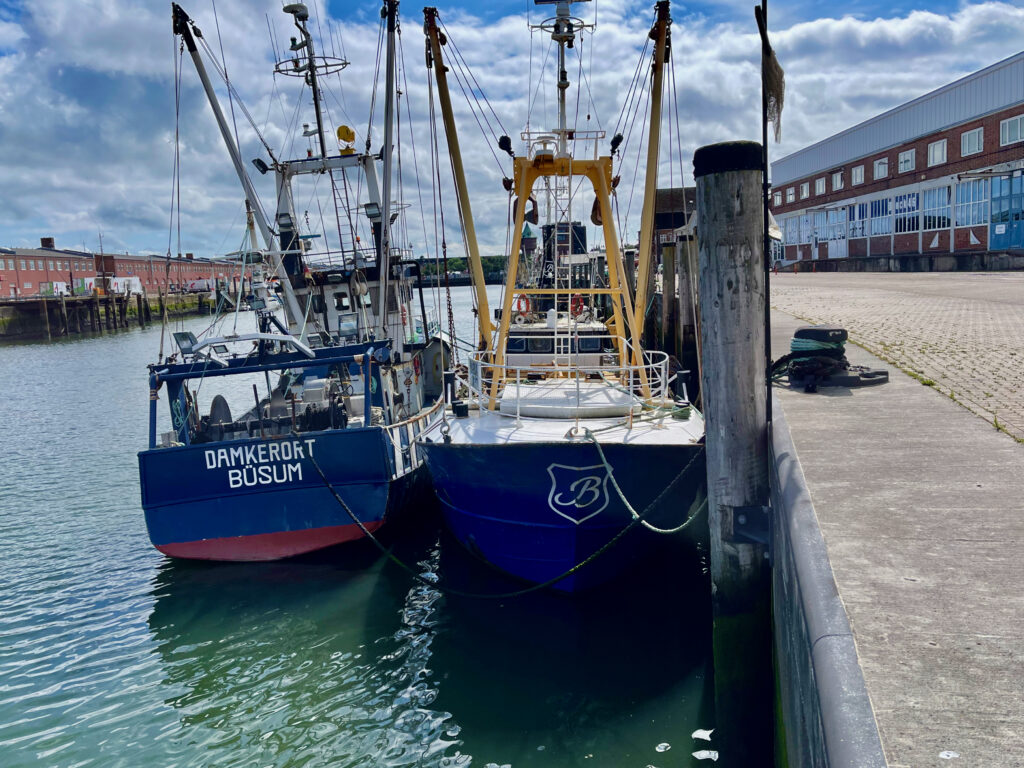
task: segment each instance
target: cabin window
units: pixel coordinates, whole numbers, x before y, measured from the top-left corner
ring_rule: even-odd
[[[549,337],[530,337],[528,340],[528,349],[530,353],[538,354],[553,353],[553,340]]]
[[[507,343],[507,353],[525,353],[527,349],[526,337],[509,337]]]
[[[348,293],[343,291],[340,291],[334,294],[334,299],[335,307],[339,312],[351,310],[351,302]]]
[[[355,341],[358,337],[358,327],[357,316],[354,311],[338,315],[338,332],[341,342]]]
[[[601,352],[602,348],[602,339],[598,337],[584,337],[579,337],[579,351],[585,353]]]

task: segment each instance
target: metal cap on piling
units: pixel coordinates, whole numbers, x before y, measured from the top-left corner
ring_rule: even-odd
[[[695,179],[712,174],[733,171],[761,171],[761,146],[758,142],[746,141],[732,141],[703,146],[697,149],[694,154],[694,173]]]

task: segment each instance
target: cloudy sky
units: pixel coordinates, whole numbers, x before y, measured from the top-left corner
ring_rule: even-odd
[[[175,73],[178,51],[171,30],[169,2],[162,0],[0,0],[0,246],[32,246],[49,234],[63,247],[98,250],[100,232],[105,250],[164,253],[169,249],[214,256],[238,248],[243,234],[243,197],[190,60],[182,61],[176,140]],[[770,148],[777,158],[1020,51],[1024,37],[1022,2],[955,2],[951,0],[855,0],[833,5],[810,0],[771,0],[769,26],[787,81],[782,143]],[[709,0],[673,5],[673,70],[675,89],[665,114],[659,184],[665,187],[690,174],[693,149],[706,143],[759,137],[759,48],[750,0]],[[547,129],[555,120],[550,41],[526,28],[541,17],[527,0],[437,0],[443,23],[492,108],[495,131],[515,137],[527,126]],[[295,136],[295,125],[314,121],[311,103],[299,80],[271,74],[276,54],[294,32],[279,0],[183,0],[268,144],[280,158],[304,154],[307,140]],[[570,119],[580,128],[631,131],[620,160],[619,214],[626,232],[636,232],[639,216],[637,158],[644,155],[642,120],[623,107],[653,17],[652,0],[598,0],[576,6],[575,12],[597,26],[570,59]],[[321,50],[349,60],[351,66],[328,82],[327,123],[353,125],[361,147],[366,137],[376,62],[380,3],[376,0],[311,0],[312,26]],[[402,235],[418,254],[435,250],[429,109],[423,51],[422,4],[401,4],[403,60],[401,149],[407,229]],[[456,111],[482,252],[499,253],[504,249],[508,208],[501,182],[512,164],[482,132],[461,91],[455,90]],[[244,158],[269,157],[238,107],[234,111]],[[451,253],[462,252],[448,172],[441,186]],[[322,207],[311,189],[298,196],[299,215],[319,230]],[[171,215],[175,144],[181,153],[180,219]],[[272,179],[254,174],[264,205],[272,203]],[[379,108],[370,137],[375,151],[382,144]],[[579,214],[586,220],[591,200],[582,196]]]

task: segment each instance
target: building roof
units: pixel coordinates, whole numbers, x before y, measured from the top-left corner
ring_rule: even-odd
[[[655,211],[659,213],[690,211],[694,210],[696,206],[696,186],[684,187],[662,188],[656,190]]]
[[[1024,51],[1017,54],[789,155],[771,164],[772,182],[775,187],[843,164],[1000,110],[1024,101]]]

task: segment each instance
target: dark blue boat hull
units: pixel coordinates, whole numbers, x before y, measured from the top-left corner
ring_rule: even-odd
[[[509,575],[537,584],[553,579],[594,555],[632,522],[632,517],[609,480],[593,443],[536,443],[493,445],[471,445],[435,442],[421,445],[447,526],[456,539],[471,552]],[[644,519],[661,528],[675,527],[687,519],[703,498],[705,468],[702,445],[631,445],[611,444],[602,447],[625,497],[638,512],[644,510],[689,463],[689,469],[668,495]],[[555,583],[552,587],[570,593],[605,583],[639,560],[658,536],[638,525],[574,574]]]
[[[392,466],[384,431],[374,427],[307,433],[297,438],[232,441],[148,450],[139,453],[142,504],[151,541],[157,549],[171,556],[194,559],[256,561],[290,557],[362,537],[363,532],[333,496],[307,455],[309,451],[332,485],[364,527],[373,532],[382,525],[390,509],[400,501],[406,486],[414,483],[423,467],[392,480]]]

